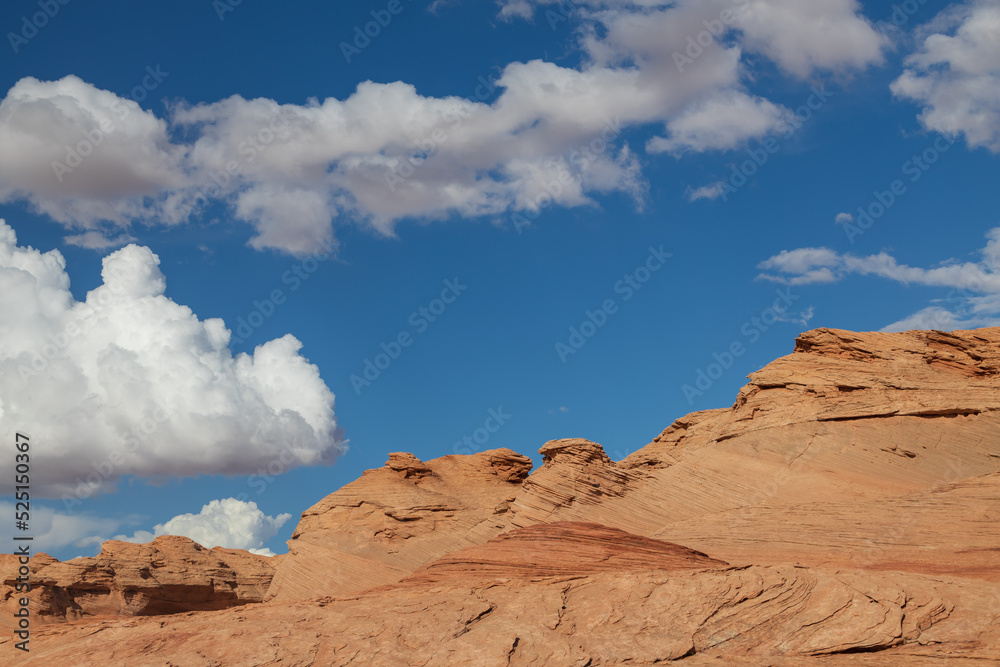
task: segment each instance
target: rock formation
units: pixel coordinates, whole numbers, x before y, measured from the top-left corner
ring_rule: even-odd
[[[798,337],[794,352],[752,375],[732,408],[697,412],[676,421],[647,446],[615,464],[598,444],[582,439],[555,440],[542,446],[543,465],[528,476],[531,461],[508,450],[439,458],[424,464],[411,455],[393,454],[385,468],[370,472],[306,511],[290,543],[290,555],[280,565],[266,599],[291,600],[313,595],[341,595],[396,581],[425,563],[513,528],[558,521],[592,522],[689,546],[728,561],[746,563],[791,561],[819,565],[895,568],[908,561],[910,571],[993,574],[996,555],[988,512],[1000,469],[1000,328],[961,332],[854,333],[820,328]],[[958,536],[940,532],[940,523],[962,522],[966,529]],[[921,554],[907,546],[920,535]],[[815,535],[815,541],[802,543],[799,535]],[[912,505],[923,509],[917,514],[905,514]],[[935,545],[944,551],[930,556]]]
[[[48,626],[34,642],[31,661],[62,664],[81,646],[92,664],[139,664],[150,657],[175,664],[572,665],[645,664],[674,660],[693,665],[860,665],[1000,663],[1000,328],[953,332],[857,333],[822,328],[799,336],[793,353],[754,373],[731,408],[696,412],[677,420],[647,445],[622,461],[613,462],[598,444],[582,439],[555,440],[542,445],[543,465],[532,472],[530,459],[506,449],[423,461],[409,454],[391,454],[385,467],[367,473],[305,511],[261,605],[175,616]]]
[[[34,555],[29,561],[31,590],[27,595],[33,625],[78,620],[89,617],[148,616],[193,611],[209,611],[262,601],[274,572],[272,559],[245,551],[220,548],[207,549],[186,537],[162,536],[147,544],[136,544],[112,540],[104,542],[99,556],[61,562],[45,554]],[[15,591],[18,564],[15,556],[6,556],[0,564],[0,604],[3,608],[4,627],[8,629],[20,594]]]
[[[362,477],[328,496],[305,512],[289,543],[290,552],[278,568],[265,600],[289,601],[319,595],[340,595],[394,582],[437,557],[463,547],[483,543],[510,528],[508,507],[532,467],[530,458],[502,448],[471,455],[450,455],[424,463],[411,454],[390,454],[385,468],[366,471]]]
[[[1000,654],[1000,630],[993,621],[1000,612],[1000,587],[966,579],[915,575],[822,571],[791,565],[731,567],[684,548],[584,524],[560,523],[519,530],[429,565],[396,585],[378,588],[359,595],[252,606],[217,612],[61,626],[40,637],[27,664],[78,664],[75,656],[86,655],[90,664],[267,665],[544,665],[648,665],[683,659],[682,665],[782,664],[863,665],[920,664],[921,657],[942,656],[980,666]],[[552,548],[566,557],[561,565],[554,558],[536,568],[530,561]],[[566,537],[577,544],[594,539],[593,549],[565,548]],[[617,557],[622,567],[605,562],[607,556]]]

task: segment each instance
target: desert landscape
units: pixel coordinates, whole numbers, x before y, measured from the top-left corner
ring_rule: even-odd
[[[935,666],[1000,666],[1000,221],[1000,0],[408,0],[260,2],[237,0],[4,0],[0,5],[0,521],[0,667],[274,667]]]
[[[0,651],[24,665],[653,665],[877,665],[1000,664],[1000,327],[971,330],[868,333],[816,328],[797,337],[794,352],[753,373],[732,407],[698,412],[677,419],[647,445],[617,463],[597,443],[578,438],[549,441],[539,449],[545,464],[533,470],[530,458],[506,448],[423,461],[408,453],[389,453],[387,463],[334,492],[303,512],[286,555],[270,558],[230,549],[205,549],[187,538],[164,535],[145,545],[108,541],[99,556],[62,562],[41,554],[31,558],[33,634],[30,655],[11,652],[9,632],[0,641]],[[13,611],[16,567],[10,555],[3,562],[3,605]]]

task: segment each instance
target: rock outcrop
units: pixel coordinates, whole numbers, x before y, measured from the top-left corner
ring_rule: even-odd
[[[266,598],[286,601],[313,595],[340,595],[392,583],[444,554],[486,541],[505,530],[561,521],[598,523],[640,535],[660,537],[738,563],[800,562],[805,564],[953,573],[995,577],[990,508],[1000,467],[1000,328],[953,332],[859,333],[827,329],[806,332],[797,339],[794,352],[752,375],[731,408],[697,412],[677,420],[645,447],[616,464],[598,444],[580,438],[551,441],[540,448],[544,464],[529,475],[531,461],[508,450],[444,457],[424,464],[411,455],[393,454],[385,468],[367,473],[306,511]],[[939,521],[962,523],[962,533],[948,536],[935,531]],[[982,477],[967,488],[947,490],[963,480]],[[912,548],[912,540],[923,536],[920,550]],[[913,506],[922,508],[920,515],[906,512]]]
[[[731,408],[695,412],[677,420],[647,445],[622,461],[612,461],[599,444],[580,438],[550,441],[542,446],[543,465],[533,471],[530,459],[507,449],[423,461],[402,452],[305,511],[261,605],[149,619],[120,619],[46,626],[34,642],[29,663],[67,664],[83,650],[90,664],[570,665],[651,664],[674,660],[691,665],[875,665],[1000,664],[1000,328],[952,332],[856,333],[822,328],[799,336],[793,353],[754,373]],[[58,565],[38,556],[41,574]],[[11,647],[0,638],[0,654]]]
[[[422,565],[462,547],[481,544],[510,528],[509,505],[532,467],[531,459],[505,448],[471,455],[450,455],[424,463],[411,454],[391,453],[384,468],[366,471],[362,477],[323,499],[305,512],[289,542],[290,553],[278,566],[265,600],[294,600],[323,595],[342,595],[397,581]]]
[[[622,572],[632,570],[654,570],[699,569],[725,567],[726,563],[709,557],[705,554],[675,544],[634,535],[594,523],[558,522],[511,530],[484,544],[461,549],[420,568],[399,583],[405,585],[449,582],[482,583],[507,579],[546,577],[568,577],[605,572]]]
[[[79,664],[78,655],[88,655],[89,664],[266,665],[581,665],[648,665],[683,659],[683,665],[786,664],[861,665],[919,664],[922,657],[947,655],[953,663],[986,664],[1000,654],[1000,631],[993,621],[1000,613],[1000,585],[969,580],[889,573],[873,576],[859,572],[827,572],[789,565],[733,568],[675,545],[578,524],[555,524],[520,530],[427,567],[400,583],[353,596],[254,606],[218,612],[65,626],[46,632],[34,642],[28,665]],[[535,548],[547,542],[567,555],[566,566],[581,565],[585,572],[567,573],[550,561],[531,572]],[[585,543],[589,534],[597,543],[571,557],[563,539]],[[618,555],[625,567],[598,566],[604,555]],[[484,572],[482,556],[492,554],[498,559]],[[463,560],[477,563],[467,572],[456,566]],[[517,543],[524,543],[530,553],[518,555]]]
[[[104,542],[100,555],[61,562],[45,554],[35,555],[29,560],[31,591],[27,594],[32,625],[79,620],[89,617],[150,616],[183,612],[216,610],[262,601],[275,571],[271,559],[244,551],[220,548],[207,549],[186,537],[162,536],[147,544],[136,544],[112,540]],[[1,565],[0,604],[3,609],[4,627],[9,627],[20,594],[15,589],[18,566],[16,558],[8,555]]]

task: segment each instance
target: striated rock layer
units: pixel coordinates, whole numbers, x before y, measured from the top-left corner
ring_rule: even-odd
[[[420,568],[399,583],[408,585],[456,581],[482,581],[553,576],[571,576],[631,570],[669,570],[695,568],[723,567],[727,564],[696,551],[675,544],[638,536],[597,524],[577,522],[558,522],[519,529],[503,534],[485,544],[461,549]]]
[[[697,412],[677,420],[646,446],[617,464],[595,443],[582,439],[552,440],[539,449],[545,463],[529,475],[531,461],[506,449],[421,462],[411,455],[393,454],[385,468],[369,472],[305,512],[266,598],[287,601],[315,595],[342,595],[397,581],[417,568],[455,550],[481,543],[509,529],[561,521],[591,522],[682,544],[734,563],[798,562],[820,566],[858,567],[997,578],[997,474],[1000,470],[1000,328],[952,332],[858,333],[820,328],[800,335],[793,352],[753,374],[731,408]],[[947,533],[941,525],[960,527]]]
[[[29,561],[31,590],[27,595],[32,625],[109,616],[147,616],[192,611],[216,610],[261,601],[275,572],[270,558],[252,554],[246,551],[220,548],[207,549],[186,537],[161,536],[147,544],[136,544],[112,540],[105,542],[99,555],[92,558],[79,558],[61,562],[45,554],[37,554]],[[10,627],[21,594],[15,591],[18,566],[16,556],[7,556],[0,563],[0,604],[3,608],[4,627]]]
[[[447,456],[424,463],[411,454],[391,454],[385,468],[366,471],[363,476],[322,500],[305,512],[289,543],[290,553],[278,567],[266,600],[294,600],[317,596],[347,594],[396,581],[431,560],[462,547],[481,544],[510,528],[508,508],[532,466],[531,459],[505,448],[471,455]]]
[[[264,604],[219,612],[101,622],[52,628],[37,638],[24,664],[153,665],[422,665],[648,665],[683,659],[682,664],[787,664],[876,665],[915,664],[922,657],[947,655],[953,663],[986,664],[1000,654],[1000,631],[991,621],[1000,614],[1000,584],[895,573],[873,576],[858,572],[822,572],[790,565],[732,568],[684,548],[587,524],[554,524],[517,531],[430,565],[399,584],[359,595],[302,602]],[[621,568],[606,563],[608,556],[620,558]],[[550,554],[558,552],[564,559],[561,565]],[[463,561],[472,565],[468,571],[456,566]],[[531,565],[536,554],[546,562]],[[494,561],[483,569],[484,557]]]

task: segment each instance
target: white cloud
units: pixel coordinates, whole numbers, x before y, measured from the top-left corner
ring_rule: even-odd
[[[546,205],[593,206],[595,194],[621,192],[641,203],[646,190],[637,153],[623,140],[623,129],[651,125],[666,132],[648,144],[651,152],[728,150],[777,130],[781,107],[748,91],[753,78],[744,51],[760,51],[799,77],[816,71],[857,68],[880,61],[880,39],[851,0],[814,0],[806,9],[789,0],[636,2],[589,0],[575,4],[574,25],[566,34],[582,52],[582,64],[574,69],[539,60],[507,64],[493,90],[476,97],[493,102],[472,102],[460,97],[426,97],[409,84],[362,82],[347,99],[314,99],[299,105],[236,96],[203,105],[174,104],[163,119],[116,95],[69,76],[54,83],[22,78],[0,103],[0,201],[25,200],[74,231],[69,242],[93,248],[111,244],[135,222],[176,225],[199,215],[209,200],[221,201],[257,231],[250,244],[303,255],[331,239],[333,222],[360,221],[387,235],[402,218],[492,217]],[[55,174],[51,166],[103,125],[112,128],[72,172]],[[552,2],[505,2],[500,14],[507,18],[529,17],[537,5],[561,12]],[[680,68],[674,57],[696,37],[704,43],[690,65]],[[714,35],[706,32],[705,22],[718,26],[724,10],[731,25]],[[480,82],[470,81],[465,93],[472,94]]]
[[[785,313],[777,314],[777,320],[779,321],[799,324],[804,327],[808,326],[809,321],[813,318],[815,310],[815,306],[808,306],[805,311],[800,311],[797,313]]]
[[[246,549],[261,555],[274,556],[272,551],[262,548],[264,543],[273,538],[292,515],[287,513],[272,517],[265,515],[253,501],[247,502],[231,498],[210,501],[198,514],[182,514],[154,527],[153,532],[137,530],[132,536],[117,535],[113,539],[131,542],[145,543],[160,535],[179,535],[188,537],[207,548],[219,546],[236,549]]]
[[[78,303],[71,294],[63,256],[56,249],[45,253],[17,245],[15,232],[0,219],[0,423],[24,433],[40,444],[32,450],[33,469],[45,472],[31,481],[35,495],[59,496],[67,493],[85,497],[95,490],[106,490],[124,474],[156,479],[204,474],[249,474],[278,460],[284,469],[333,461],[344,449],[333,413],[334,396],[319,377],[319,370],[299,354],[301,343],[290,335],[262,344],[251,354],[232,355],[229,349],[230,333],[221,319],[200,320],[190,309],[165,297],[166,280],[159,268],[159,258],[147,248],[131,244],[103,258],[102,283]],[[0,481],[3,494],[12,489],[12,476]]]
[[[986,232],[987,245],[976,253],[982,258],[977,262],[961,262],[949,260],[933,268],[912,267],[898,262],[895,258],[885,252],[865,257],[837,253],[827,248],[804,248],[782,252],[758,264],[758,268],[764,271],[758,278],[791,285],[835,282],[849,275],[875,276],[910,285],[951,288],[945,298],[937,301],[950,303],[949,307],[938,305],[931,306],[886,327],[887,332],[916,328],[953,329],[1000,325],[1000,226]]]
[[[722,195],[724,191],[724,181],[718,181],[693,189],[689,188],[687,194],[689,203],[702,199],[713,200]]]
[[[995,153],[1000,153],[1000,4],[994,0],[979,0],[947,9],[925,29],[920,49],[906,59],[906,71],[890,85],[892,92],[899,97],[912,100],[923,107],[918,119],[926,129],[952,136],[964,135],[969,148],[984,147]]]
[[[739,146],[749,139],[768,135],[779,125],[785,113],[782,108],[765,99],[750,96],[738,91],[729,91],[714,95],[686,108],[683,112],[666,123],[669,137],[654,137],[647,144],[647,151],[651,153],[666,152],[677,155],[689,150],[700,152],[711,150],[729,150]]]
[[[837,214],[835,218],[835,224],[845,224],[850,223],[854,221],[854,216],[849,213],[843,212]]]
[[[120,234],[111,238],[99,231],[95,230],[91,230],[83,233],[64,237],[64,242],[69,245],[96,250],[104,250],[121,247],[137,240],[129,234]]]
[[[257,555],[269,557],[274,557],[278,555],[269,548],[260,548],[258,549],[248,549],[249,552]]]
[[[802,248],[789,251],[784,251],[758,264],[757,268],[765,270],[773,270],[785,273],[804,274],[819,268],[829,268],[837,266],[841,260],[839,255],[834,251],[824,248]]]
[[[95,543],[92,536],[96,534],[108,534],[120,528],[124,521],[103,518],[81,513],[70,514],[54,510],[35,501],[31,503],[29,530],[25,532],[17,531],[14,526],[15,504],[0,500],[0,512],[10,520],[0,522],[0,538],[5,546],[5,552],[9,552],[15,543],[12,538],[17,535],[30,535],[34,538],[31,543],[33,553],[45,552],[50,554],[66,547],[85,547]]]
[[[745,48],[763,53],[786,71],[798,77],[805,78],[815,69],[839,69],[850,67],[861,69],[869,65],[883,63],[882,51],[888,44],[887,40],[875,30],[869,21],[860,15],[860,3],[855,0],[825,0],[806,2],[799,0],[749,0],[750,11],[741,14],[737,24],[744,34]]]
[[[68,226],[86,229],[103,219],[125,227],[132,220],[148,217],[150,210],[141,197],[183,187],[187,181],[182,168],[184,148],[171,145],[167,135],[167,123],[133,101],[99,89],[74,76],[67,76],[57,81],[41,81],[29,76],[18,81],[0,102],[0,200],[24,198],[39,211]]]
[[[533,16],[534,9],[529,1],[525,0],[504,0],[500,13],[501,18],[508,20],[516,18],[529,19]]]
[[[963,315],[939,306],[930,306],[885,327],[881,331],[892,332],[915,330],[931,330],[950,331],[983,327],[1000,326],[1000,317],[982,317]]]

